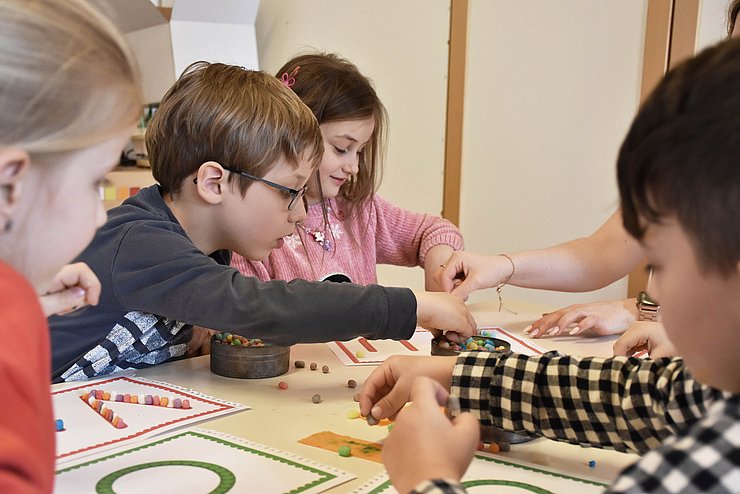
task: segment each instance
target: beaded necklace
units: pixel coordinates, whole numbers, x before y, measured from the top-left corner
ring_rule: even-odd
[[[313,238],[325,251],[330,251],[332,248],[332,244],[331,240],[327,239],[323,231],[316,229],[311,229],[306,227],[302,223],[298,222],[297,226],[307,234]]]

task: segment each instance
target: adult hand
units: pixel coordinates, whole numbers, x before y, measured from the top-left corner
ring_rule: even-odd
[[[636,318],[634,299],[626,299],[617,301],[606,301],[584,304],[575,304],[545,315],[533,323],[530,329],[526,331],[530,337],[537,338],[545,336],[555,336],[563,334],[570,335],[576,335],[588,330],[600,335],[618,334],[623,333]]]
[[[473,335],[477,327],[476,322],[463,300],[447,293],[433,292],[414,292],[417,299],[417,324],[432,331],[437,338],[444,331],[450,341],[462,342]]]
[[[392,483],[400,493],[407,493],[423,481],[435,478],[451,479],[459,482],[471,462],[479,440],[479,423],[470,413],[463,413],[451,421],[439,408],[446,403],[448,391],[436,381],[421,376],[414,381],[411,391],[412,404],[400,413],[391,432],[383,444],[382,457]],[[410,448],[415,452],[409,455]]]
[[[43,294],[38,296],[44,312],[47,317],[56,314],[62,315],[71,312],[87,305],[97,305],[101,291],[101,284],[94,272],[84,263],[80,262],[66,265],[60,270],[43,290]]]
[[[668,337],[663,326],[660,322],[644,321],[637,321],[631,325],[627,331],[613,344],[613,351],[615,356],[619,355],[630,356],[641,351],[646,351],[651,358],[671,357],[677,355],[677,351]]]
[[[491,256],[462,251],[457,251],[444,263],[444,267],[435,274],[443,291],[449,292],[463,299],[467,298],[471,292],[482,289],[494,287],[508,279],[512,273],[512,263],[504,256]]]
[[[379,420],[383,418],[393,418],[405,405],[409,401],[412,383],[416,377],[425,376],[433,379],[440,383],[445,389],[449,389],[452,374],[457,358],[453,357],[433,356],[401,356],[395,355],[390,357],[374,370],[366,380],[361,390],[359,399],[360,411],[365,417],[369,414]]]

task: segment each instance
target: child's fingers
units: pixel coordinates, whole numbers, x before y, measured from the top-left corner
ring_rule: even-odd
[[[420,376],[415,378],[410,391],[410,401],[419,406],[431,406],[438,407],[446,404],[449,394],[447,390],[438,382],[426,376]]]
[[[39,297],[45,315],[50,316],[56,314],[62,315],[78,309],[86,305],[86,291],[79,287],[74,287],[58,292],[44,295]]]

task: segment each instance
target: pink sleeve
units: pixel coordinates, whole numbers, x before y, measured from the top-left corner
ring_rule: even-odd
[[[426,214],[413,212],[399,207],[376,195],[372,202],[370,219],[375,221],[376,231],[377,263],[405,266],[423,266],[426,255],[431,248],[438,245],[447,245],[456,250],[462,250],[464,246],[463,238],[461,232],[449,221],[440,217]]]

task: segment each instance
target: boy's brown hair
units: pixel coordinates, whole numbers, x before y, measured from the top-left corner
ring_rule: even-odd
[[[740,208],[740,89],[740,40],[730,40],[709,48],[669,72],[641,107],[621,147],[617,167],[622,212],[625,229],[640,240],[649,224],[659,224],[665,217],[674,216],[691,240],[699,260],[705,269],[725,274],[734,272],[740,259],[740,229],[737,225]]]
[[[153,175],[165,193],[172,195],[179,193],[185,180],[205,162],[210,160],[263,178],[275,162],[283,157],[297,167],[303,154],[317,167],[323,154],[323,143],[318,122],[312,113],[293,92],[286,88],[280,81],[265,73],[219,63],[197,62],[188,67],[162,100],[160,106],[147,126],[146,144]],[[243,196],[252,181],[239,179],[239,188]],[[228,181],[237,180],[238,174],[229,174]]]

